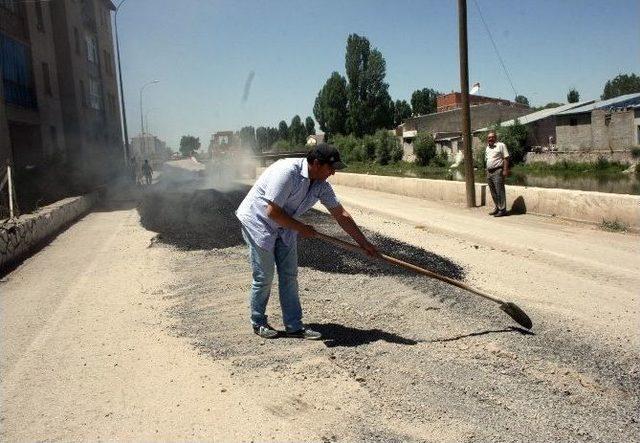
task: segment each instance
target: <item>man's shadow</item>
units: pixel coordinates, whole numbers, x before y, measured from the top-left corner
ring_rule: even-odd
[[[401,336],[376,329],[370,329],[368,330],[350,327],[334,323],[329,323],[319,324],[313,323],[307,325],[311,329],[320,332],[327,347],[355,347],[371,343],[382,340],[391,343],[407,345],[414,345],[418,343],[416,340],[406,338]]]

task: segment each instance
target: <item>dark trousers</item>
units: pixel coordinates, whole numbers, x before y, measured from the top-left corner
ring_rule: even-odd
[[[489,187],[491,195],[497,209],[501,211],[506,210],[506,193],[505,188],[504,177],[502,173],[502,167],[491,172],[487,171],[487,183]]]

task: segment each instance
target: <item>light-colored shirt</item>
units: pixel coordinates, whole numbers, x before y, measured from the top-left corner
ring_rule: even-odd
[[[269,251],[273,251],[276,240],[279,236],[286,245],[290,245],[297,239],[297,231],[282,227],[267,215],[266,210],[270,201],[282,209],[284,213],[292,217],[299,217],[310,209],[319,201],[330,210],[340,205],[330,184],[325,181],[311,181],[309,177],[308,164],[306,158],[280,159],[267,168],[257,180],[236,211],[236,215],[245,229],[258,246]]]
[[[497,168],[502,167],[504,163],[504,158],[509,158],[509,153],[507,149],[505,144],[501,142],[496,142],[493,147],[487,145],[485,149],[485,153],[486,169],[491,170]]]

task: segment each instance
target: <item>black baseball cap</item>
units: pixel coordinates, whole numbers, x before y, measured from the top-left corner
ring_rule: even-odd
[[[336,147],[327,143],[321,143],[311,148],[308,154],[308,160],[310,157],[311,160],[316,159],[320,162],[324,164],[330,164],[333,168],[337,170],[343,169],[347,166],[341,160],[339,151]]]

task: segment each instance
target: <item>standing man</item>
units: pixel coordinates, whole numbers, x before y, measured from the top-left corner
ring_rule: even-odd
[[[278,274],[279,296],[285,330],[288,336],[309,339],[320,339],[322,334],[304,327],[302,320],[302,311],[299,298],[297,276],[298,263],[297,256],[297,236],[310,239],[316,235],[314,227],[296,220],[319,201],[326,207],[338,223],[369,255],[376,256],[379,252],[364,236],[349,214],[339,203],[331,186],[326,180],[338,170],[345,167],[336,148],[327,144],[319,144],[309,151],[306,158],[281,159],[267,168],[257,180],[235,213],[242,224],[242,234],[249,248],[253,279],[250,295],[251,321],[255,333],[264,338],[275,338],[279,334],[267,321],[266,310],[274,275],[274,264]]]
[[[509,154],[507,148],[504,143],[497,141],[496,132],[489,132],[487,139],[488,144],[485,149],[485,154],[487,182],[496,208],[489,214],[498,217],[507,216],[506,203],[505,179],[509,174]]]
[[[153,171],[147,159],[145,159],[143,164],[142,167],[142,172],[144,176],[147,185],[151,185],[152,181],[152,175]]]

